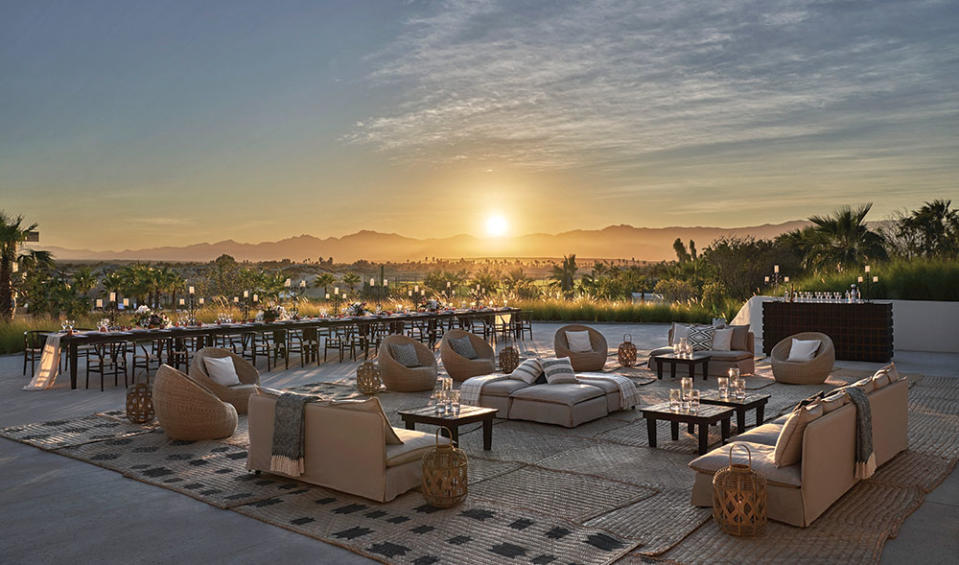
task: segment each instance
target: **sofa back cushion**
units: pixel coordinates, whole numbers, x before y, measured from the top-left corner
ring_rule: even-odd
[[[730,328],[726,328],[724,329],[715,329],[714,333],[713,344],[711,349],[715,351],[731,351],[732,341],[734,329]]]
[[[549,384],[572,383],[576,383],[575,374],[569,358],[549,358],[541,361],[541,365],[545,374],[546,379]]]
[[[543,372],[543,369],[539,360],[539,359],[534,358],[525,360],[510,374],[510,378],[520,380],[528,384],[532,385]]]
[[[823,407],[817,402],[806,406],[800,406],[795,409],[786,420],[775,446],[774,462],[777,467],[783,467],[799,463],[802,457],[803,433],[807,424],[823,414]]]
[[[688,333],[688,340],[691,346],[694,351],[707,351],[712,349],[715,331],[717,331],[711,326],[690,326]]]
[[[733,336],[731,342],[731,350],[738,351],[744,351],[748,350],[748,338],[750,326],[748,325],[730,325],[726,327],[733,330]]]

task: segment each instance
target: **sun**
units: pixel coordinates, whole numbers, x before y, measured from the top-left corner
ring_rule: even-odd
[[[487,217],[485,226],[487,236],[492,237],[501,237],[507,234],[509,226],[505,217],[499,214],[493,214]]]

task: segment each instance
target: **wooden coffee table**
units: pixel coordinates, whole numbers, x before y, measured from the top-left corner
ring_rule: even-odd
[[[452,442],[458,445],[458,426],[482,421],[483,425],[483,450],[491,450],[493,418],[498,411],[497,409],[481,407],[462,405],[459,413],[436,413],[434,407],[426,407],[409,410],[402,410],[398,411],[404,422],[407,429],[411,430],[415,429],[415,424],[420,423],[446,427],[450,429]]]
[[[708,449],[708,434],[709,426],[721,422],[721,433],[723,445],[730,434],[730,418],[734,412],[733,408],[715,405],[700,405],[697,411],[673,411],[668,402],[641,409],[643,417],[647,420],[648,439],[650,447],[657,448],[657,432],[656,424],[657,420],[669,421],[671,425],[671,434],[673,441],[677,441],[679,437],[679,423],[686,423],[691,434],[694,430],[694,426],[698,426],[698,451],[700,455],[705,454]]]
[[[731,407],[736,411],[737,421],[737,433],[743,433],[746,428],[746,412],[751,409],[755,409],[756,413],[756,426],[762,425],[764,418],[764,408],[771,396],[767,394],[747,394],[745,398],[741,400],[731,395],[724,398],[720,396],[718,391],[710,391],[701,394],[701,404],[707,404]]]
[[[700,352],[695,352],[690,356],[677,356],[676,354],[670,353],[653,356],[657,369],[657,375],[658,379],[663,379],[663,366],[664,362],[669,363],[670,367],[670,374],[671,378],[676,378],[676,368],[677,364],[682,364],[687,365],[689,376],[695,378],[695,368],[697,364],[702,364],[703,380],[706,380],[708,373],[708,364],[711,358],[711,354]]]

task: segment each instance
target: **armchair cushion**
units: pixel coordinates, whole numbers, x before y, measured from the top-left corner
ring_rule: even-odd
[[[414,345],[410,343],[390,343],[390,350],[394,359],[404,366],[409,368],[420,367],[421,365]]]
[[[714,329],[714,335],[711,349],[715,351],[730,351],[731,347],[734,329]]]
[[[218,358],[210,357],[205,357],[203,360],[210,378],[219,385],[230,387],[241,384],[232,358],[228,357],[222,357]]]
[[[449,344],[454,351],[461,356],[471,360],[477,359],[478,355],[470,340],[466,335],[462,337],[453,337],[449,339]]]
[[[570,351],[574,353],[588,353],[592,351],[592,347],[588,331],[566,331],[565,333]]]
[[[821,345],[821,340],[801,340],[793,338],[791,346],[786,360],[790,362],[804,362],[812,360],[815,356]]]

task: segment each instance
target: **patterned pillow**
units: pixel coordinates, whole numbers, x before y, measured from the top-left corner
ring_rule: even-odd
[[[552,358],[545,359],[540,362],[546,377],[548,384],[572,383],[576,383],[575,374],[569,358]]]
[[[390,344],[390,348],[393,358],[398,362],[408,368],[412,368],[421,366],[414,345],[409,343],[401,343],[397,344]]]
[[[525,360],[510,374],[510,378],[513,379],[521,380],[526,383],[532,385],[543,372],[543,369],[538,359],[533,358]]]
[[[715,329],[711,326],[690,326],[688,336],[688,341],[694,351],[704,351],[711,350],[713,344]]]
[[[449,339],[449,343],[454,352],[465,358],[473,360],[478,358],[478,355],[473,346],[469,337],[467,336],[460,337],[452,337]]]

